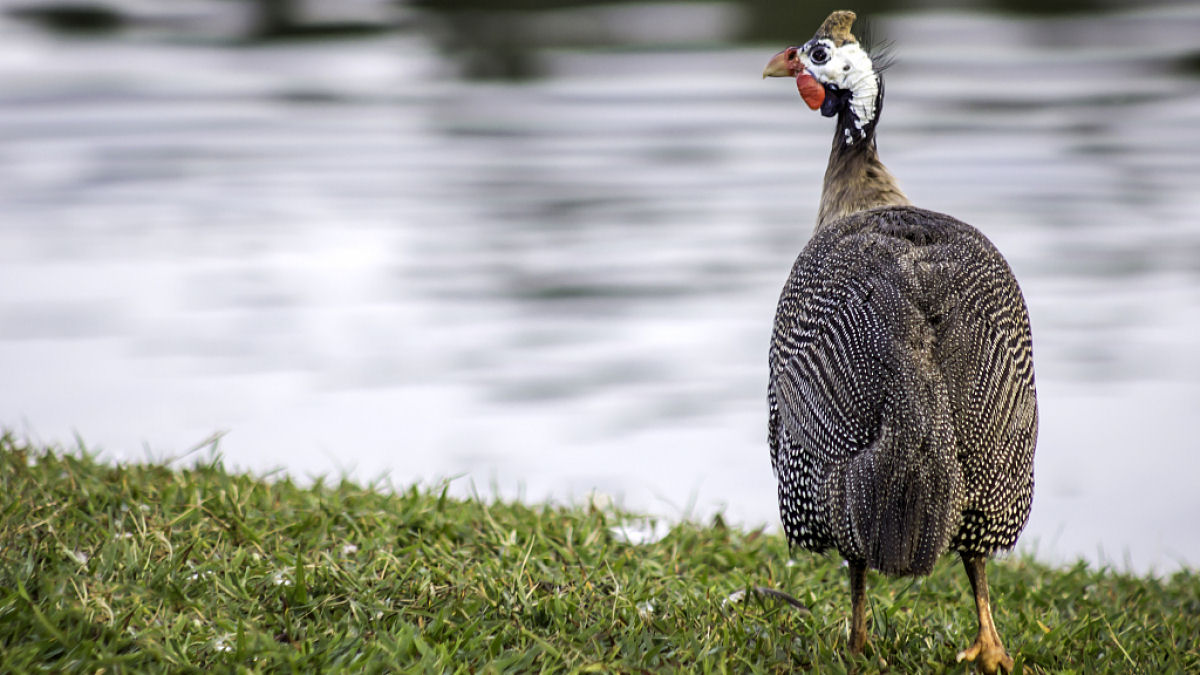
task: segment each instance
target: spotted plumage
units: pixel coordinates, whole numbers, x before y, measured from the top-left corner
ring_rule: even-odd
[[[975,594],[981,632],[973,645],[959,654],[989,673],[1013,668],[992,621],[985,571],[986,557],[1014,545],[1028,518],[1033,495],[1033,460],[1038,421],[1029,319],[1021,291],[1005,259],[980,231],[950,216],[913,207],[877,156],[875,133],[883,98],[883,83],[876,67],[849,31],[855,14],[836,11],[804,46],[788,48],[772,59],[763,75],[793,76],[806,103],[837,121],[814,235],[796,260],[779,300],[769,354],[769,442],[785,534],[793,545],[819,551],[835,549],[850,562],[852,598],[851,651],[860,651],[866,640],[864,578],[867,568],[895,575],[926,575],[944,552],[959,551]]]
[[[1021,293],[1004,259],[979,231],[948,216],[908,206],[887,206],[857,212],[818,230],[798,258],[780,298],[770,350],[769,437],[785,532],[793,544],[820,551],[831,548],[889,574],[924,574],[949,549],[985,555],[1013,545],[1028,516],[1033,487],[1032,458],[1037,426],[1029,325]]]

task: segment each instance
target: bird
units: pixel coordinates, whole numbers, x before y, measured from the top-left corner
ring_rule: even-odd
[[[820,552],[835,549],[848,564],[851,592],[850,653],[861,653],[867,641],[865,583],[868,569],[892,576],[926,576],[943,554],[958,552],[974,595],[979,634],[958,656],[986,673],[1011,672],[1014,662],[1004,647],[993,619],[985,566],[991,555],[1013,547],[1031,512],[1038,417],[1029,316],[1022,292],[1006,259],[980,230],[950,216],[914,206],[879,159],[876,135],[884,95],[882,59],[871,56],[851,32],[855,12],[833,11],[809,41],[774,54],[762,76],[793,77],[807,107],[837,120],[814,231],[795,261],[779,298],[769,350],[768,437],[783,529],[790,546]]]

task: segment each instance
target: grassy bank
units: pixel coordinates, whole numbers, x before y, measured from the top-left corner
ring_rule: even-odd
[[[0,450],[0,672],[66,671],[231,670],[490,672],[788,671],[799,668],[824,671],[967,672],[953,657],[974,638],[974,619],[965,577],[953,557],[945,558],[931,577],[918,581],[871,576],[868,588],[872,642],[861,659],[844,656],[848,594],[845,571],[835,558],[799,553],[793,563],[780,537],[708,524],[680,524],[654,543],[631,544],[618,529],[635,518],[613,510],[547,507],[449,498],[442,491],[413,489],[394,494],[341,482],[302,489],[287,480],[266,481],[228,473],[217,463],[180,471],[156,465],[111,467],[80,455],[32,448],[5,436]],[[1015,557],[990,566],[997,623],[1011,653],[1028,672],[1200,672],[1200,574],[1186,571],[1160,581],[1085,568],[1054,569]],[[737,602],[735,592],[753,584],[789,590],[812,610],[807,613],[753,592]]]

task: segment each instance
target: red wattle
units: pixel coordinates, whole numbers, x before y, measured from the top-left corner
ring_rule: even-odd
[[[815,110],[819,109],[822,105],[825,98],[825,88],[818,82],[806,71],[801,71],[796,80],[797,87],[803,99],[810,109]]]

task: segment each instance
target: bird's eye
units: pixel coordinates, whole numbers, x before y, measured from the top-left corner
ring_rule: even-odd
[[[821,65],[826,63],[830,57],[825,47],[817,45],[809,53],[809,58],[814,64]]]

